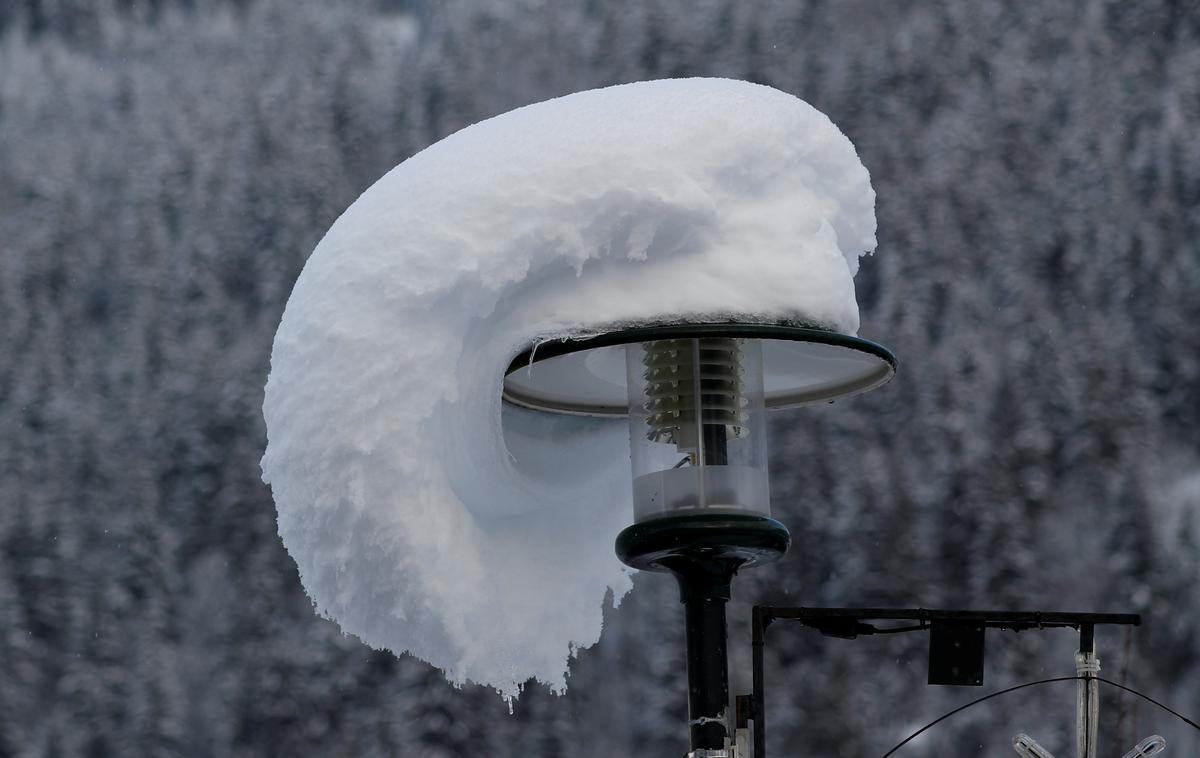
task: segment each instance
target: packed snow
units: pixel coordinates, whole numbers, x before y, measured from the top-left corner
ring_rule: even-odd
[[[599,640],[605,594],[619,600],[632,586],[629,574],[612,553],[615,535],[632,521],[628,431],[624,421],[555,416],[511,407],[501,401],[502,374],[514,356],[533,343],[649,321],[725,318],[796,320],[854,333],[859,323],[852,280],[860,255],[875,248],[874,191],[850,141],[819,110],[777,89],[732,80],[690,79],[643,82],[584,92],[524,107],[463,129],[400,164],[371,187],[337,220],[313,252],[293,290],[275,338],[264,406],[269,442],[261,464],[277,505],[279,532],[318,611],[371,646],[412,654],[442,669],[452,682],[481,682],[512,698],[530,677],[563,691],[572,654]]]

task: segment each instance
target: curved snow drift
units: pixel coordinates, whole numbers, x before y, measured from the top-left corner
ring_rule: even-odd
[[[509,359],[533,342],[656,318],[737,315],[761,319],[793,318],[854,333],[858,319],[852,281],[859,255],[875,247],[874,192],[851,143],[824,115],[792,96],[764,86],[728,80],[694,79],[645,82],[584,92],[519,109],[464,129],[403,162],[369,189],[338,219],[315,250],[295,286],[275,339],[264,406],[269,443],[261,465],[277,504],[279,531],[319,612],[374,647],[406,651],[441,668],[452,681],[486,683],[510,698],[530,676],[562,691],[571,652],[598,641],[606,589],[619,598],[632,586],[613,553],[613,538],[632,518],[625,423],[547,416],[501,405],[500,384]]]

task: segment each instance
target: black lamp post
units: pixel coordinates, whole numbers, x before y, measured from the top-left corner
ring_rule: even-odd
[[[693,758],[715,758],[731,754],[725,606],[730,597],[730,583],[739,569],[774,561],[786,552],[790,539],[787,527],[770,517],[765,410],[832,400],[873,389],[892,378],[896,360],[886,348],[866,340],[826,330],[788,324],[728,323],[658,324],[615,330],[592,338],[545,343],[513,359],[504,382],[505,400],[538,410],[585,415],[629,417],[635,522],[616,537],[616,555],[632,568],[673,573],[679,584],[686,622],[690,736]]]

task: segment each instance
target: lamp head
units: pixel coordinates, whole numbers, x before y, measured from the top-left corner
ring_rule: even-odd
[[[786,527],[770,518],[765,410],[832,400],[864,392],[887,382],[894,373],[895,359],[887,349],[867,340],[831,331],[787,324],[723,323],[657,324],[617,330],[590,337],[550,342],[530,348],[512,361],[504,381],[505,400],[534,410],[590,416],[627,416],[630,428],[634,524],[617,539],[621,560],[638,568],[668,568],[681,549],[711,558],[725,556],[737,566],[766,562],[781,556],[788,542]]]

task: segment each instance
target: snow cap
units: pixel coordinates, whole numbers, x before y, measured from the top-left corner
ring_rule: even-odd
[[[629,574],[613,554],[613,539],[632,520],[628,430],[623,421],[554,416],[503,405],[499,394],[504,372],[513,356],[538,341],[654,321],[734,317],[759,321],[794,320],[854,334],[859,322],[852,281],[860,255],[875,248],[874,191],[850,141],[822,114],[801,100],[769,87],[718,78],[642,82],[582,92],[521,108],[463,129],[400,164],[368,189],[329,229],[298,278],[274,341],[264,406],[269,442],[261,465],[277,504],[279,532],[317,609],[372,647],[410,653],[442,669],[451,681],[486,683],[511,698],[530,677],[563,691],[571,654],[598,641],[606,591],[618,599],[631,588]]]

